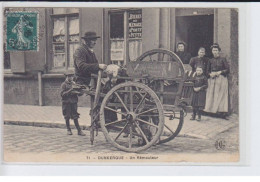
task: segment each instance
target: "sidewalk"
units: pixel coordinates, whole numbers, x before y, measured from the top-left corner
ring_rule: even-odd
[[[3,106],[4,110],[3,114],[4,118],[4,124],[10,124],[30,126],[46,127],[55,128],[65,128],[65,122],[63,118],[60,106],[40,106],[22,105],[18,105],[4,104]],[[190,137],[204,139],[208,139],[213,138],[219,134],[228,130],[235,127],[238,127],[238,115],[234,114],[229,117],[229,120],[226,120],[204,116],[201,116],[203,120],[199,122],[195,121],[190,121],[191,114],[189,112],[184,120],[184,124],[182,130],[178,136],[185,137]],[[78,111],[80,114],[79,123],[83,129],[88,129],[90,125],[90,118],[89,114],[90,108],[79,107]],[[74,125],[71,119],[71,125],[73,129]],[[165,122],[169,122],[166,118]]]

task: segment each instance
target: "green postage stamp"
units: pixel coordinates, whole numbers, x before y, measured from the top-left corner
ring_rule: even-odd
[[[34,12],[28,11],[20,12],[17,11],[13,12],[7,12],[6,15],[7,26],[6,27],[6,39],[7,43],[6,50],[9,51],[38,51],[38,32],[39,34],[38,25],[38,20],[39,20],[38,16],[38,12]]]

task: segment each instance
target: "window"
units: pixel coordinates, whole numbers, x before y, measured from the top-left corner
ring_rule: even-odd
[[[73,54],[80,44],[79,29],[79,14],[77,13],[65,13],[61,14],[54,14],[52,15],[53,27],[52,41],[53,63],[52,68],[53,70],[60,69],[68,69],[73,68],[74,65],[73,60]],[[56,10],[56,12],[61,12]]]
[[[114,12],[110,12],[110,29],[109,33],[110,41],[110,57],[112,64],[125,65],[127,61],[135,61],[137,57],[141,56],[142,50],[142,10],[124,10],[126,11]]]

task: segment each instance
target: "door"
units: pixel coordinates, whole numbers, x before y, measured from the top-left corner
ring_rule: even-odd
[[[214,32],[214,16],[215,15],[211,14],[210,15],[206,15],[184,16],[180,16],[176,17],[176,42],[177,42],[181,40],[186,42],[187,44],[187,48],[186,50],[191,53],[192,57],[197,56],[198,49],[203,46],[206,50],[206,56],[209,57],[211,56],[210,46],[213,44]]]

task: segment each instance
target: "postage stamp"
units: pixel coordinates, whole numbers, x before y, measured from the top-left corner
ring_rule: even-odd
[[[24,11],[26,12],[19,12],[15,11],[17,12],[7,12],[7,14],[6,19],[7,17],[6,36],[7,45],[6,47],[7,51],[37,51],[38,49],[38,43],[37,39],[38,35],[38,12],[30,12]]]

